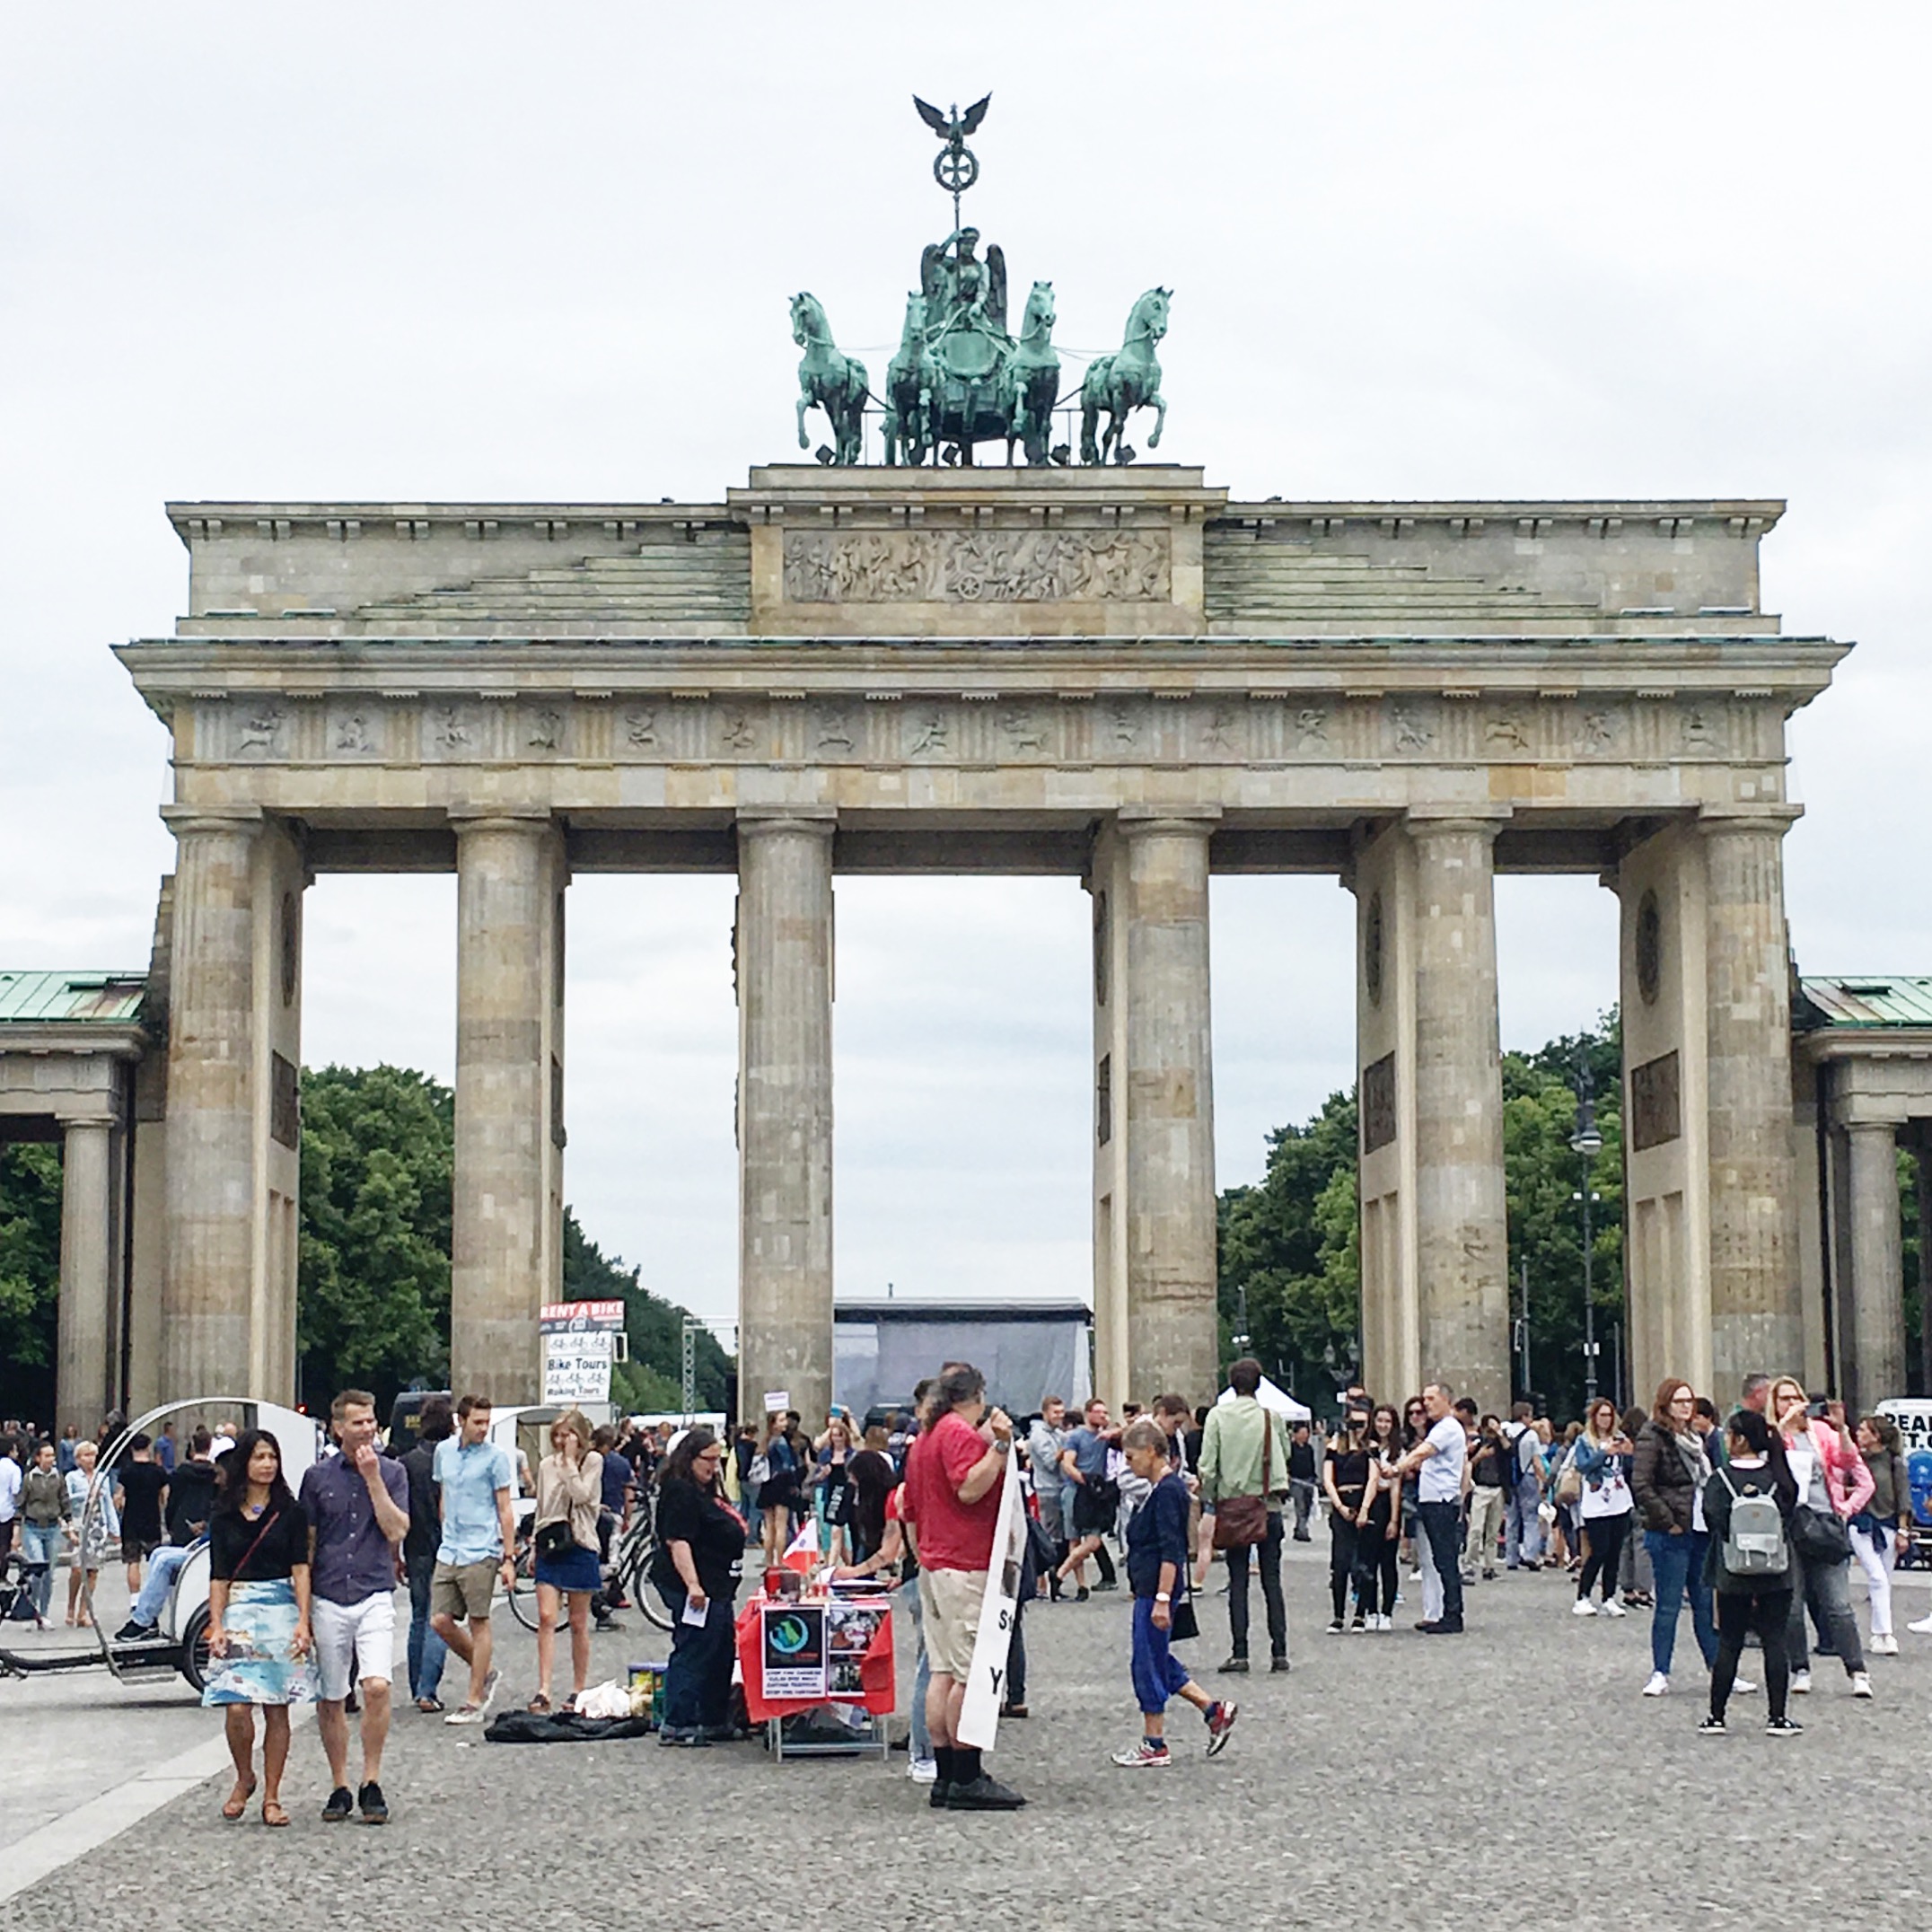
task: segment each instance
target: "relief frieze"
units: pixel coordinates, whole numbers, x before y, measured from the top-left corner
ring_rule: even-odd
[[[783,550],[784,595],[793,603],[1169,602],[1172,594],[1171,549],[1167,531],[875,531],[835,532],[786,532]]]

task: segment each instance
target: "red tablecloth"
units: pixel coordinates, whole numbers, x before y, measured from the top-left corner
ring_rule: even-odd
[[[762,1697],[762,1619],[768,1603],[777,1612],[795,1606],[760,1596],[750,1599],[735,1621],[735,1638],[749,1718],[755,1724],[835,1703],[858,1704],[875,1715],[890,1715],[897,1704],[891,1614],[888,1600],[862,1599],[862,1607],[883,1612],[859,1664],[862,1694],[771,1701]]]

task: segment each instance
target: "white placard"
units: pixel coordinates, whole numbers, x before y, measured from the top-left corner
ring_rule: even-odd
[[[959,1742],[971,1749],[994,1749],[1006,1683],[1008,1655],[1017,1606],[1021,1567],[1025,1547],[1026,1519],[1015,1456],[1009,1453],[1005,1459],[1000,1510],[994,1533],[990,1567],[958,1726]]]
[[[547,1404],[609,1401],[615,1339],[611,1330],[593,1329],[547,1334],[542,1337],[543,1360],[540,1399]]]
[[[788,1390],[766,1391],[764,1397],[764,1407],[767,1414],[786,1411],[791,1406]]]

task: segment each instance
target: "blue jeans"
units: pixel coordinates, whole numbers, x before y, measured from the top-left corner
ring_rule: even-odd
[[[31,1597],[43,1620],[50,1608],[54,1567],[64,1541],[60,1524],[41,1524],[22,1521],[22,1557],[25,1566],[42,1566],[31,1580]]]
[[[1181,1693],[1191,1682],[1188,1670],[1171,1654],[1171,1631],[1157,1629],[1153,1623],[1154,1598],[1137,1596],[1133,1604],[1131,1674],[1138,1708],[1144,1716],[1161,1716],[1171,1698]]]
[[[185,1563],[189,1553],[187,1547],[170,1544],[151,1551],[146,1560],[142,1587],[131,1609],[131,1620],[145,1626],[157,1626],[177,1575]]]
[[[1421,1529],[1427,1538],[1433,1566],[1440,1580],[1443,1596],[1440,1626],[1447,1631],[1463,1629],[1463,1600],[1460,1569],[1462,1537],[1461,1506],[1457,1501],[1420,1501],[1417,1507]]]
[[[723,1727],[729,1720],[734,1635],[733,1603],[726,1596],[709,1596],[702,1627],[682,1620],[688,1594],[681,1589],[663,1595],[672,1618],[672,1653],[665,1681],[665,1729],[688,1734],[705,1727]]]
[[[407,1562],[411,1615],[407,1642],[408,1674],[411,1699],[438,1698],[448,1650],[447,1644],[431,1625],[431,1586],[435,1563],[434,1553],[426,1559]]]
[[[1542,1494],[1535,1482],[1528,1479],[1520,1481],[1509,1498],[1506,1515],[1506,1561],[1508,1568],[1533,1567],[1541,1561],[1543,1540],[1541,1519],[1538,1511]]]
[[[1706,1532],[1688,1531],[1679,1533],[1646,1530],[1645,1540],[1655,1577],[1655,1606],[1652,1629],[1653,1670],[1667,1676],[1671,1672],[1679,1615],[1688,1588],[1696,1641],[1707,1668],[1714,1667],[1718,1651],[1710,1591],[1704,1573],[1708,1538]]]
[[[916,1577],[900,1586],[895,1594],[900,1603],[909,1611],[917,1638],[917,1662],[910,1708],[910,1752],[914,1760],[932,1761],[933,1753],[926,1709],[926,1699],[930,1680],[930,1666],[923,1636],[923,1614]]]

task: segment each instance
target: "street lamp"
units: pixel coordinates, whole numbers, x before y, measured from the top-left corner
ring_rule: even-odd
[[[1596,1398],[1598,1345],[1595,1339],[1594,1314],[1592,1207],[1595,1198],[1591,1182],[1592,1164],[1604,1144],[1594,1120],[1594,1076],[1586,1061],[1582,1061],[1577,1075],[1578,1125],[1568,1144],[1580,1157],[1582,1187],[1575,1198],[1581,1201],[1583,1213],[1583,1279],[1586,1406]]]

